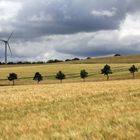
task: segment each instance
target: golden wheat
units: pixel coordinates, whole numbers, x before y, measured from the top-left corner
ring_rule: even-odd
[[[121,139],[136,140],[140,139],[140,80],[126,80],[122,81],[98,82],[77,83],[44,85],[16,86],[2,87],[0,89],[0,139],[4,140],[7,139],[19,139],[23,140],[28,139],[36,139],[34,140],[43,139],[86,139],[111,140],[115,139],[116,140]]]

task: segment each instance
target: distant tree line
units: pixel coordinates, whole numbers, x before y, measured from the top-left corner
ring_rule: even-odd
[[[41,64],[54,63],[66,62],[71,61],[75,61],[84,60],[79,58],[76,57],[76,58],[62,60],[56,59],[51,59],[47,61],[32,61],[34,62],[30,61],[25,61],[11,62],[13,61],[6,63],[10,65],[15,64]],[[121,56],[121,54],[116,54],[113,56]],[[6,64],[4,62],[0,62],[0,65]],[[84,58],[87,59],[91,59],[91,57],[86,57],[88,58]]]
[[[74,58],[72,59],[60,60],[56,59],[52,59],[45,62],[46,61],[35,61],[33,62],[29,61],[25,61],[11,62],[6,63],[10,65],[17,64],[42,64],[53,63],[57,63],[71,61],[73,61],[82,60],[78,58]],[[4,62],[0,62],[0,65],[6,64]]]
[[[110,66],[106,64],[101,70],[101,74],[105,75],[107,80],[109,80],[109,77],[111,73],[112,75],[112,71]],[[66,75],[61,71],[58,71],[55,76],[56,79],[60,80],[60,82],[61,84],[63,80],[66,79]],[[15,84],[15,80],[19,78],[18,77],[16,73],[9,73],[8,79],[10,82],[11,80],[14,86]],[[33,80],[37,81],[38,85],[43,79],[43,76],[38,72],[36,72],[33,78]],[[138,72],[138,68],[134,65],[133,65],[127,70],[132,74],[133,80],[135,77],[135,72]],[[88,72],[84,69],[80,71],[80,75],[79,75],[83,80],[85,83],[85,80],[88,76]]]
[[[75,58],[71,59],[62,60],[56,59],[51,59],[45,62],[46,61],[32,61],[34,62],[29,61],[25,61],[11,62],[13,61],[6,63],[10,65],[17,64],[41,64],[54,63],[66,62],[71,61],[75,61],[84,60],[79,58],[78,58]],[[0,62],[0,65],[6,64],[4,62]],[[89,57],[85,58],[88,59],[92,59]]]

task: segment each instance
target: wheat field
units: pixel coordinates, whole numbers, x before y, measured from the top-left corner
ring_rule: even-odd
[[[101,70],[104,66],[106,64],[43,64],[41,65],[16,65],[8,66],[10,65],[5,66],[1,66],[0,71],[0,86],[4,86],[11,85],[11,81],[10,83],[7,79],[9,73],[15,72],[18,76],[18,80],[16,80],[15,84],[18,85],[27,85],[36,84],[36,83],[33,79],[35,72],[39,72],[41,73],[43,77],[43,81],[41,81],[42,84],[57,83],[59,83],[59,81],[55,79],[55,76],[57,72],[61,70],[66,76],[66,80],[63,81],[66,83],[79,82],[83,80],[80,77],[80,72],[83,68],[84,69],[88,72],[89,75],[86,81],[105,81],[107,77],[101,74]],[[109,64],[111,67],[113,73],[110,76],[110,80],[113,80],[132,79],[132,74],[127,70],[133,65],[125,63],[123,64],[119,63],[121,64]],[[138,72],[134,74],[136,75],[136,79],[140,79],[140,73]],[[134,63],[137,68],[140,69],[140,63]]]
[[[0,87],[0,139],[3,140],[46,140],[46,139],[53,140],[120,140],[140,140],[140,80],[125,80],[119,81],[97,82],[66,83],[60,84],[54,84],[28,85],[16,86]]]

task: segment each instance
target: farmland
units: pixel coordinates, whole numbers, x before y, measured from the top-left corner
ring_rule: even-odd
[[[85,69],[89,74],[89,77],[85,80],[88,81],[102,81],[106,80],[106,77],[101,74],[101,70],[105,64],[48,64],[50,65],[47,64],[43,65],[36,65],[22,66],[24,65],[18,66],[14,66],[3,68],[2,66],[0,69],[0,85],[9,85],[11,84],[7,79],[8,74],[12,72],[16,73],[17,74],[19,79],[16,82],[17,85],[34,84],[36,84],[36,82],[32,80],[35,73],[36,72],[40,72],[44,78],[42,79],[44,79],[41,83],[43,84],[58,83],[59,81],[55,79],[55,77],[56,73],[60,70],[64,72],[66,76],[66,80],[63,81],[66,82],[79,82],[81,81],[80,74],[81,69]],[[109,64],[111,67],[113,74],[111,74],[110,79],[111,80],[131,79],[132,77],[132,76],[128,70],[132,65],[133,64]],[[140,64],[139,63],[135,63],[136,67],[140,68]],[[140,78],[140,74],[138,73],[136,73],[136,78]]]
[[[99,64],[103,63],[101,64],[106,63],[123,63],[121,64],[126,63],[140,63],[140,55],[121,55],[123,56],[116,57],[112,56],[104,57],[97,57],[89,59],[85,59],[81,60],[80,63],[85,64]],[[72,61],[68,63],[73,63],[78,64],[79,62],[80,61]]]
[[[15,65],[0,65],[0,84],[1,86],[5,85],[9,85],[11,84],[7,79],[8,74],[13,72],[17,74],[18,75],[18,79],[16,83],[17,85],[21,85],[36,84],[36,82],[32,80],[35,73],[36,72],[40,72],[42,75],[44,80],[40,83],[45,84],[56,83],[60,82],[55,79],[55,77],[56,73],[61,70],[66,76],[66,80],[63,81],[66,83],[77,82],[81,82],[80,76],[80,72],[83,68],[84,69],[88,72],[89,75],[86,81],[105,81],[106,77],[102,75],[101,74],[101,70],[104,66],[105,64],[109,64],[111,67],[113,73],[111,74],[110,79],[110,80],[114,80],[131,79],[132,77],[128,70],[134,63],[139,70],[140,66],[140,56],[134,55],[131,56],[109,57],[101,58],[85,59],[85,60],[66,62],[62,63],[50,64],[43,64]],[[136,79],[140,79],[140,72],[136,73]]]
[[[100,140],[120,140],[124,139],[129,140],[140,140],[140,74],[139,72],[135,74],[136,78],[132,80],[132,74],[127,70],[134,64],[140,70],[140,64],[136,56],[134,59],[128,59],[130,63],[127,63],[125,57],[118,57],[118,59],[114,58],[109,58],[111,63],[108,63],[111,67],[113,73],[110,76],[110,81],[106,81],[106,77],[101,74],[101,70],[108,60],[108,58],[97,60],[95,64],[94,59],[71,62],[54,64],[28,65],[0,65],[0,139],[5,140],[11,139],[14,140],[22,139],[20,140],[31,139],[37,140],[40,139],[59,139],[68,139],[77,140],[84,139],[91,140],[95,139]],[[15,86],[11,86],[11,82],[7,80],[7,75],[12,72],[16,73],[19,76]],[[55,75],[60,70],[66,74],[66,78],[61,85],[58,80],[55,79]],[[85,69],[89,74],[89,76],[84,83],[79,76],[81,69]],[[37,84],[33,79],[35,72],[40,72],[42,75],[44,80]]]
[[[115,139],[140,140],[140,113],[139,109],[140,105],[140,80],[121,80],[123,81],[93,82],[69,83],[57,84],[53,84],[29,85],[1,87],[0,90],[0,139],[56,139],[89,139],[110,140]]]

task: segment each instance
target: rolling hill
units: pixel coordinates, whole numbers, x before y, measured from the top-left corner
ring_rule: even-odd
[[[116,56],[104,57],[100,57],[88,59],[86,59],[78,61],[72,61],[68,63],[81,63],[88,64],[103,63],[140,63],[140,55],[125,55],[123,56]]]
[[[64,72],[66,76],[66,80],[63,81],[66,82],[81,82],[80,73],[81,70],[84,69],[88,72],[89,75],[86,81],[102,81],[106,80],[106,77],[101,74],[101,70],[104,66],[105,64],[109,64],[111,67],[113,73],[111,74],[110,79],[111,80],[117,80],[130,79],[133,77],[132,76],[128,70],[134,63],[139,70],[140,68],[140,55],[133,55],[131,56],[124,56],[114,57],[94,58],[77,61],[64,62],[51,64],[27,64],[21,65],[23,64],[13,65],[0,65],[0,85],[10,85],[11,83],[7,80],[7,76],[11,73],[13,72],[17,74],[18,75],[18,79],[16,83],[17,84],[35,84],[37,83],[33,81],[33,77],[35,73],[36,72],[40,72],[44,78],[42,79],[44,79],[41,83],[45,84],[46,83],[58,83],[59,81],[55,79],[55,76],[58,71],[60,71]],[[140,78],[140,72],[136,73],[136,79]]]

